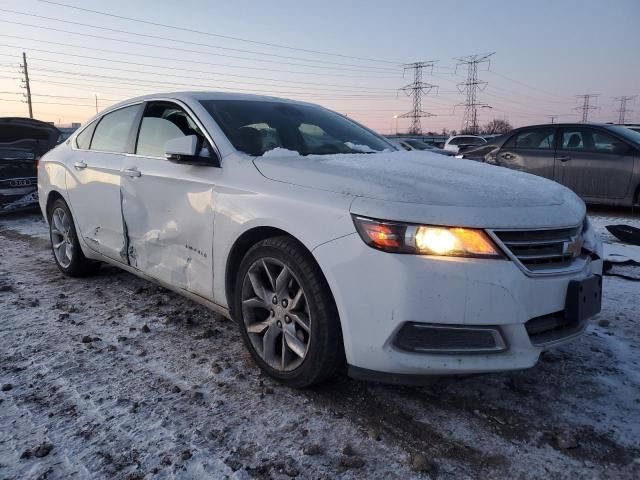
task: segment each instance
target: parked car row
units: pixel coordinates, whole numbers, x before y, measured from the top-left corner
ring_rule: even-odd
[[[410,151],[414,150],[421,151],[427,151],[432,153],[436,153],[448,156],[452,156],[456,154],[449,150],[445,150],[426,143],[422,141],[411,138],[403,138],[395,137],[389,139],[390,142],[399,147],[405,150]]]
[[[399,151],[388,140],[345,117],[313,104],[251,95],[199,92],[142,96],[116,105],[93,117],[69,139],[41,158],[38,183],[40,207],[49,225],[54,260],[64,275],[86,275],[103,261],[170,288],[236,321],[246,346],[261,369],[282,382],[299,387],[320,382],[346,369],[353,377],[405,383],[419,381],[426,375],[499,371],[532,367],[543,350],[579,336],[601,305],[602,246],[587,217],[584,203],[572,191],[555,182],[518,171],[416,151]]]
[[[463,152],[463,157],[530,173],[553,180],[569,188],[579,195],[588,203],[627,206],[632,206],[640,203],[640,132],[624,126],[605,124],[573,124],[567,123],[538,125],[519,128],[486,144]]]

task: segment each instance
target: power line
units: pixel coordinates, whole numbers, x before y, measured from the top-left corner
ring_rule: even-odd
[[[590,104],[591,99],[597,98],[600,94],[583,94],[581,95],[576,95],[577,100],[582,98],[583,102],[582,106],[575,107],[574,110],[581,112],[581,122],[586,123],[588,119],[589,112],[599,108]]]
[[[435,85],[423,82],[423,68],[433,68],[435,61],[429,61],[425,62],[416,62],[405,65],[405,70],[413,70],[414,81],[400,89],[412,98],[412,110],[399,116],[399,118],[411,118],[411,123],[409,129],[409,134],[417,135],[421,135],[421,118],[434,116],[434,114],[423,111],[421,105],[422,99],[422,95],[426,94],[437,86]]]
[[[377,67],[355,64],[349,64],[332,62],[296,57],[284,56],[249,50],[238,49],[205,43],[173,38],[157,35],[146,34],[122,29],[113,28],[59,18],[17,11],[9,9],[0,8],[0,11],[45,20],[48,22],[52,21],[89,28],[146,38],[161,40],[190,45],[248,53],[263,55],[314,62],[327,63],[341,65],[354,66],[360,68],[366,68],[390,70],[390,67]],[[54,29],[51,27],[46,27],[38,25],[22,23],[14,21],[5,20],[3,22],[38,28]],[[61,30],[66,33],[76,33],[63,30]],[[84,33],[77,33],[79,35],[87,35]]]
[[[456,57],[457,62],[457,66],[467,65],[467,80],[458,84],[458,88],[461,93],[466,92],[465,110],[461,130],[468,133],[477,134],[479,130],[477,111],[478,107],[492,108],[487,104],[477,102],[477,92],[486,89],[488,82],[478,80],[478,65],[484,63],[488,63],[490,58],[495,52],[491,53],[477,54],[460,57]]]
[[[21,68],[22,72],[24,75],[23,84],[23,88],[25,88],[29,112],[29,117],[33,119],[33,114],[32,101],[28,69],[27,61],[25,52],[22,53],[23,62]]]
[[[395,89],[390,88],[366,87],[355,85],[344,85],[316,82],[310,82],[278,79],[265,77],[259,77],[226,73],[222,74],[209,71],[204,71],[200,70],[173,68],[172,70],[189,72],[189,74],[196,73],[208,74],[207,78],[188,76],[191,79],[208,80],[211,76],[218,77],[234,77],[246,79],[263,80],[278,83],[308,85],[325,87],[352,88],[358,91],[369,90],[374,92],[395,91]],[[112,71],[120,71],[130,73],[156,75],[154,71],[147,71],[135,70],[110,66],[103,66],[84,63],[79,63],[54,60],[30,56],[31,60],[35,60],[50,63],[55,63],[80,67],[104,69]],[[128,63],[155,68],[165,68],[160,65],[151,65],[134,62],[126,62]],[[179,75],[163,72],[163,76],[168,77],[185,78],[185,75]],[[294,88],[314,88],[312,87],[291,87]],[[248,82],[234,81],[236,83],[246,83]],[[113,63],[118,63],[120,62],[108,60]],[[99,60],[105,60],[95,57],[93,57]],[[260,85],[265,85],[261,82]],[[321,89],[326,91],[326,88]]]
[[[100,51],[122,55],[129,55],[166,60],[173,62],[186,62],[196,64],[207,64],[216,65],[200,60],[187,60],[179,58],[164,57],[131,53],[125,51],[99,48],[53,41],[14,35],[0,34],[1,37],[32,41],[52,45],[56,45],[75,48],[86,49],[96,52]],[[284,65],[289,65],[306,67],[320,69],[325,69],[343,71],[359,72],[369,75],[377,73],[370,70],[354,69],[336,66],[320,65],[312,65],[256,58],[245,57],[241,57],[219,53],[191,51],[193,53],[203,54],[248,61],[261,62]],[[158,45],[149,45],[164,49],[169,47]]]
[[[182,27],[130,17],[85,8],[50,0],[35,0],[40,2],[96,14],[106,16],[112,17],[149,25],[158,26],[184,32],[201,34],[203,35],[259,45],[311,53],[368,61],[385,63],[398,65],[403,63],[395,61],[354,56],[318,50],[306,49],[299,47],[294,47],[275,43],[265,42],[225,35]]]
[[[210,55],[219,55],[215,53],[173,46],[142,42],[82,32],[76,32],[68,30],[21,22],[6,20],[0,20],[0,22],[61,33],[112,41],[141,46],[173,50],[183,52]],[[340,68],[347,67],[355,67],[355,71],[366,71],[389,72],[394,71],[389,67],[377,67],[336,62],[322,60],[318,60],[274,54],[257,51],[240,49],[211,45],[206,45],[207,47],[227,51],[252,54],[263,56],[308,62],[319,63],[330,65],[335,65]],[[268,61],[260,58],[236,57],[254,61]],[[121,32],[136,35],[134,33],[123,31]],[[174,42],[177,40],[169,40]]]
[[[619,114],[618,119],[618,124],[624,124],[625,122],[626,113],[633,111],[627,108],[627,102],[634,99],[637,96],[622,96],[614,98],[614,100],[620,103],[618,111]]]
[[[319,72],[311,72],[279,69],[271,69],[264,67],[254,67],[242,65],[233,65],[207,62],[176,59],[123,52],[113,50],[97,49],[77,45],[65,44],[61,44],[65,46],[77,48],[82,48],[120,54],[139,56],[143,58],[147,58],[190,63],[220,67],[242,69],[257,70],[265,72],[289,73],[293,74],[323,76],[331,76],[345,78],[362,78],[365,74],[368,79],[372,78],[371,74],[365,73],[361,75],[350,75],[337,73]],[[29,47],[29,51],[59,55],[63,55],[67,57],[90,59],[114,63],[119,63],[165,69],[169,67],[162,65],[144,64],[144,63],[122,60],[117,60],[101,57],[90,56],[57,51]],[[199,73],[214,73],[214,72],[190,69],[184,69],[178,68],[172,65],[170,69]],[[16,45],[6,44],[0,44],[0,47],[19,48],[23,48]],[[39,41],[41,40],[24,37],[13,37],[31,41]],[[46,61],[64,63],[57,60],[45,59],[39,59]],[[394,77],[374,76],[373,78],[396,78]],[[2,54],[0,52],[0,56],[14,57],[14,55]]]
[[[221,87],[220,84],[243,85],[253,85],[267,87],[273,87],[264,83],[252,82],[223,81],[217,80],[215,84],[207,83],[174,82],[165,80],[152,80],[141,78],[136,78],[107,75],[85,73],[62,70],[42,68],[32,68],[33,71],[36,75],[45,76],[39,72],[44,72],[65,75],[60,78],[79,77],[87,77],[105,82],[114,82],[118,84],[131,85],[137,85],[144,84],[161,86],[161,88],[184,89],[184,87],[192,87],[210,89],[220,89],[224,88],[231,89],[227,87]],[[319,87],[306,87],[286,85],[273,85],[274,89],[255,89],[251,86],[249,89],[265,93],[288,93],[292,90],[301,90],[305,93],[317,94],[317,92],[331,92],[331,95],[343,93],[352,96],[363,96],[380,97],[384,98],[390,96],[382,93],[372,92],[360,94],[347,90],[326,89]],[[284,87],[289,90],[278,90],[277,87]],[[202,80],[207,81],[207,79],[196,77],[195,80]]]

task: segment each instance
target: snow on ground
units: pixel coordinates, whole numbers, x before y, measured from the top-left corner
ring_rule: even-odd
[[[580,340],[544,354],[538,366],[526,371],[461,378],[439,378],[424,387],[401,387],[359,382],[343,378],[309,390],[297,391],[282,386],[261,375],[245,350],[234,325],[186,299],[114,268],[104,266],[97,275],[83,279],[65,279],[52,261],[45,225],[35,213],[0,218],[0,397],[0,479],[116,478],[120,479],[255,478],[403,478],[637,478],[640,473],[640,340],[638,304],[640,284],[618,277],[605,277],[603,310]],[[608,222],[637,224],[639,220],[595,212],[594,224],[600,231]],[[634,275],[633,266],[619,266],[619,271]]]

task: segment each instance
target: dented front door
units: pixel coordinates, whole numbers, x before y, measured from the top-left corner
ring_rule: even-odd
[[[156,279],[207,298],[212,298],[212,256],[214,187],[212,175],[217,169],[172,163],[162,158],[129,155],[125,158],[122,174],[122,207],[129,264]]]

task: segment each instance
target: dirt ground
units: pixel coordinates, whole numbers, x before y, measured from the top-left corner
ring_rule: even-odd
[[[606,277],[603,310],[580,340],[544,354],[536,367],[526,371],[461,378],[438,378],[425,387],[398,387],[340,379],[309,390],[298,391],[283,387],[261,374],[245,350],[235,326],[189,300],[111,267],[103,267],[97,275],[83,279],[67,279],[57,270],[51,255],[45,226],[37,213],[0,217],[0,479],[169,478],[296,478],[395,479],[418,478],[583,478],[640,479],[640,284],[620,277]],[[638,268],[621,266],[616,271],[640,277]]]

